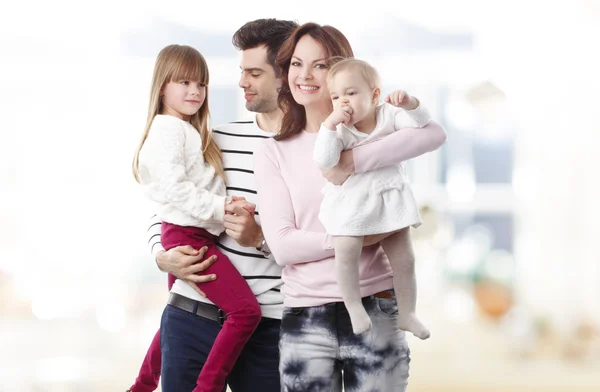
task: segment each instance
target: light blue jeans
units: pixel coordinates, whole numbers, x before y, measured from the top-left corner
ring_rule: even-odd
[[[279,346],[280,350],[280,371],[282,392],[341,392],[343,383],[345,392],[405,392],[408,383],[410,355],[404,332],[397,327],[396,318],[398,312],[394,291],[388,290],[362,299],[363,303],[373,323],[372,329],[359,335],[353,334],[348,312],[342,302],[313,307],[284,308]]]

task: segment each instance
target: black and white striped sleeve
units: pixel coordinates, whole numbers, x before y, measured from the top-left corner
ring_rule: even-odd
[[[161,243],[161,220],[156,216],[158,215],[153,215],[149,221],[147,233],[148,239],[148,246],[151,254],[154,256],[160,251],[164,249]]]

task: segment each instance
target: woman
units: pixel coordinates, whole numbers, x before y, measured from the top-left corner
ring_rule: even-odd
[[[363,334],[355,335],[338,289],[334,272],[333,238],[327,235],[318,217],[325,180],[312,158],[313,147],[321,124],[332,111],[330,95],[326,85],[327,59],[333,56],[353,57],[352,49],[343,34],[333,27],[307,23],[297,28],[280,50],[277,61],[284,78],[279,100],[284,112],[281,130],[276,138],[267,140],[255,154],[255,167],[263,232],[277,262],[283,266],[284,304],[280,345],[280,368],[282,391],[342,391],[342,371],[345,391],[404,391],[407,384],[410,354],[404,334],[396,325],[397,309],[390,265],[378,243],[383,237],[366,237],[360,261],[360,289],[364,305],[373,323],[372,328]],[[363,172],[406,160],[438,148],[445,140],[445,132],[439,125],[432,123],[424,128],[405,130],[414,133],[410,143],[397,143],[403,132],[394,133],[386,138],[351,151],[356,172]]]

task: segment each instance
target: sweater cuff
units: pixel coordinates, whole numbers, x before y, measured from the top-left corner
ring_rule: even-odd
[[[225,208],[224,210],[225,205],[231,202],[231,198],[228,196],[215,196],[213,200],[213,203],[214,219],[220,222],[224,221],[225,212]]]
[[[419,102],[419,106],[412,110],[405,110],[406,113],[414,123],[412,124],[407,124],[411,127],[417,128],[421,128],[427,125],[431,120],[431,116],[427,108],[425,107]]]
[[[326,127],[324,123],[321,123],[320,130],[325,131],[331,132],[335,134],[334,135],[336,134],[338,127],[336,127],[333,130],[327,127]]]

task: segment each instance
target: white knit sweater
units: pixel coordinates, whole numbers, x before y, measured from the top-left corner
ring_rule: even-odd
[[[227,177],[227,195],[232,196],[244,196],[249,202],[257,204],[255,215],[256,223],[260,224],[258,197],[256,193],[256,181],[254,177],[254,151],[265,139],[272,138],[274,134],[261,130],[255,121],[242,121],[221,125],[213,129],[213,136],[223,155],[223,163]],[[260,305],[263,317],[280,319],[283,311],[283,297],[280,291],[283,284],[281,280],[281,267],[276,263],[272,255],[266,256],[253,247],[240,246],[235,239],[222,232],[218,242],[217,246],[246,280]],[[154,254],[163,248],[160,242],[160,222],[152,218],[148,233],[148,244],[150,251]],[[177,280],[170,291],[201,302],[212,303],[209,299],[201,296],[185,282]]]
[[[225,185],[223,179],[215,173],[214,168],[204,160],[202,151],[203,147],[200,134],[190,123],[169,115],[157,115],[153,121],[146,140],[139,154],[139,174],[146,194],[150,199],[158,204],[156,211],[160,220],[178,225],[200,227],[217,236],[223,231],[224,205],[230,201],[225,195]]]

